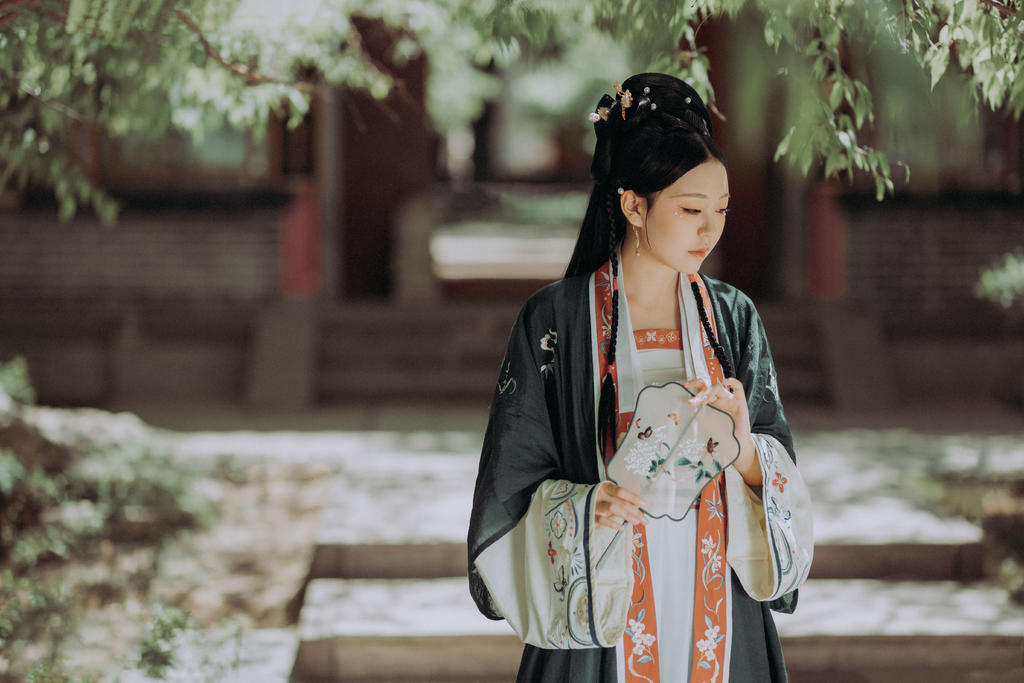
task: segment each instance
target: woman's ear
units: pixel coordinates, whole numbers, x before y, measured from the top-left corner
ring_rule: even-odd
[[[638,227],[643,227],[647,210],[646,199],[638,195],[632,190],[625,190],[620,197],[620,203],[621,209],[628,222],[633,226]]]

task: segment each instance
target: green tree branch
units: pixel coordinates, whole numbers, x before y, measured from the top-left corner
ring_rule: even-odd
[[[364,90],[381,100],[390,93],[409,98],[408,88],[386,64],[425,55],[430,71],[427,93],[429,113],[440,132],[467,126],[501,87],[481,66],[517,62],[535,66],[554,62],[594,35],[614,42],[640,70],[663,70],[689,80],[720,119],[701,27],[712,21],[763,26],[763,62],[772,61],[785,76],[764,76],[788,99],[775,158],[787,160],[804,173],[853,179],[858,173],[874,179],[878,197],[894,191],[889,148],[880,134],[913,134],[883,108],[897,88],[926,91],[914,105],[927,110],[927,86],[952,88],[993,109],[1003,108],[1019,118],[1024,108],[1024,31],[1019,30],[1021,3],[992,0],[795,0],[696,0],[692,1],[551,0],[348,0],[343,7],[329,3],[276,4],[253,0],[0,0],[0,72],[8,75],[0,87],[0,175],[21,186],[30,181],[55,188],[64,215],[103,196],[80,172],[70,125],[86,121],[114,136],[136,133],[158,135],[172,126],[198,137],[225,123],[239,129],[260,130],[270,111],[285,111],[297,123],[318,87],[341,86]],[[355,24],[357,16],[384,23],[397,37],[388,60],[371,59]],[[587,63],[575,78],[584,84],[606,76]],[[578,107],[578,101],[566,99],[556,107]]]

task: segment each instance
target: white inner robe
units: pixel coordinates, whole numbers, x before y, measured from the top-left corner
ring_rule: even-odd
[[[696,511],[692,511],[682,521],[674,521],[668,518],[646,519],[647,550],[653,588],[658,644],[659,669],[662,683],[686,682],[690,668],[695,567],[696,529]],[[637,351],[637,359],[643,386],[687,381],[684,368],[684,351],[669,349],[646,349]],[[625,656],[623,640],[616,645],[618,681],[625,681]]]

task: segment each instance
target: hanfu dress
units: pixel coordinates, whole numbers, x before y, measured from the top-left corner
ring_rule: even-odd
[[[594,491],[606,475],[605,449],[599,449],[595,408],[610,329],[611,290],[616,287],[607,264],[592,275],[567,278],[540,291],[525,304],[513,328],[497,386],[481,457],[468,540],[471,593],[485,616],[506,619],[526,645],[519,669],[519,681],[683,682],[688,681],[785,681],[786,673],[770,610],[793,611],[798,586],[807,578],[813,549],[809,496],[797,470],[763,327],[750,300],[730,285],[695,276],[718,338],[745,388],[764,486],[754,491],[731,466],[705,486],[694,508],[681,520],[648,517],[644,526],[628,526],[629,542],[610,543],[615,531],[594,524]],[[636,394],[645,386],[697,378],[721,381],[721,371],[699,322],[695,299],[682,275],[679,291],[681,330],[632,330],[625,296],[620,296],[618,352],[613,370],[617,390],[620,438],[630,426]]]

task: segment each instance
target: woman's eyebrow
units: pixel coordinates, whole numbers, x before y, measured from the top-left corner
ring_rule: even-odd
[[[707,198],[707,195],[700,193],[677,193],[679,194],[670,195],[669,198],[678,197],[696,197]],[[719,199],[723,199],[729,197],[731,193],[727,193],[723,194]]]

